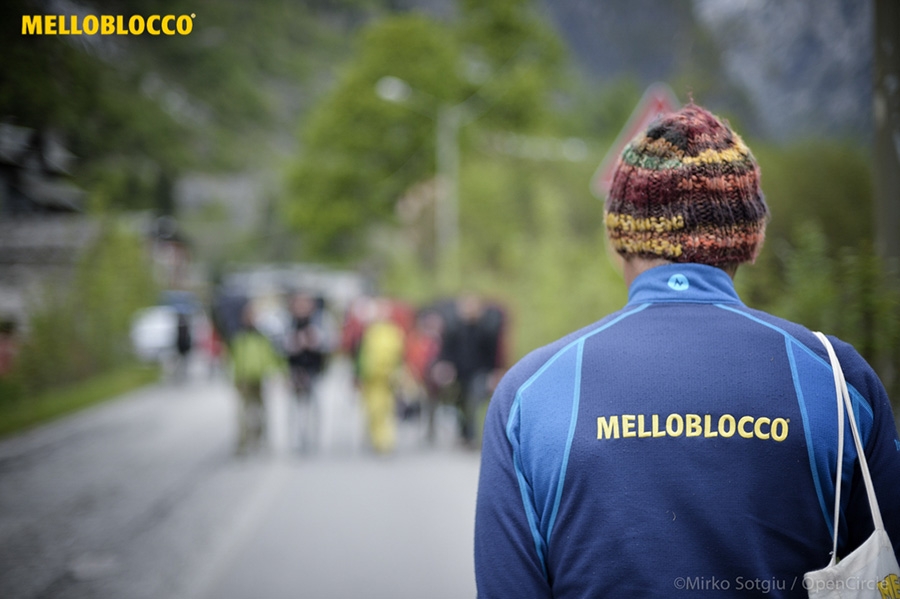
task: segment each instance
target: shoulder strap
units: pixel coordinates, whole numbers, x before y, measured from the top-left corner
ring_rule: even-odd
[[[834,518],[833,551],[830,565],[836,564],[837,552],[838,525],[839,519],[844,437],[844,410],[845,406],[849,421],[868,498],[875,530],[884,530],[884,526],[874,490],[864,450],[858,430],[844,375],[840,363],[830,342],[825,335],[820,332],[814,332],[826,349],[831,363],[834,378],[837,401],[837,408],[839,428],[838,433],[838,456],[835,497]]]

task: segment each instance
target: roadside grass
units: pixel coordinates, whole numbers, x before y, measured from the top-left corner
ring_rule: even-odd
[[[49,390],[37,396],[0,404],[0,437],[8,436],[114,398],[126,392],[159,380],[160,372],[159,367],[136,364],[132,364],[73,384]]]

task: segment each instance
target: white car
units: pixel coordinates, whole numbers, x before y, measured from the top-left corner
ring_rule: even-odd
[[[162,305],[143,309],[136,314],[133,320],[130,335],[133,349],[140,360],[150,362],[162,361],[175,350],[178,311],[174,307]]]

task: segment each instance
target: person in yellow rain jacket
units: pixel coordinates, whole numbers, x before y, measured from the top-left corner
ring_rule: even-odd
[[[255,316],[252,305],[248,304],[242,312],[242,325],[231,341],[230,352],[233,380],[240,397],[240,404],[238,414],[238,439],[236,453],[242,454],[252,449],[260,449],[265,438],[266,414],[262,390],[262,384],[266,377],[284,370],[283,361],[267,338],[255,327]]]
[[[373,449],[379,453],[387,453],[393,450],[396,443],[395,399],[393,381],[395,374],[402,363],[404,350],[404,333],[400,326],[390,320],[390,305],[384,300],[379,300],[376,319],[365,329],[360,346],[359,363],[360,386],[366,413],[369,437]]]

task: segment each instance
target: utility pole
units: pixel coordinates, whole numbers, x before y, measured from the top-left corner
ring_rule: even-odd
[[[896,0],[874,0],[874,7],[874,136],[875,250],[889,267],[900,265],[900,2]],[[900,385],[897,379],[896,356],[897,348],[894,348],[875,365],[893,398],[897,426],[900,431],[900,408],[896,391]]]
[[[385,76],[376,83],[375,91],[378,96],[387,101],[406,105],[417,113],[434,120],[435,124],[436,167],[435,240],[436,257],[438,264],[439,283],[452,290],[458,286],[460,281],[459,200],[459,165],[460,161],[459,132],[461,127],[476,118],[465,112],[465,102],[454,105],[444,103],[430,95],[414,89],[404,80],[391,76]],[[431,110],[423,110],[408,102],[413,96],[426,96],[437,106],[436,113]]]
[[[875,231],[876,250],[882,258],[888,261],[900,261],[900,3],[896,0],[875,0],[874,5],[874,125]]]
[[[436,127],[436,164],[438,176],[436,212],[435,217],[437,254],[440,272],[444,273],[446,277],[444,283],[454,288],[459,282],[459,146],[460,110],[458,106],[441,105],[438,111]]]

